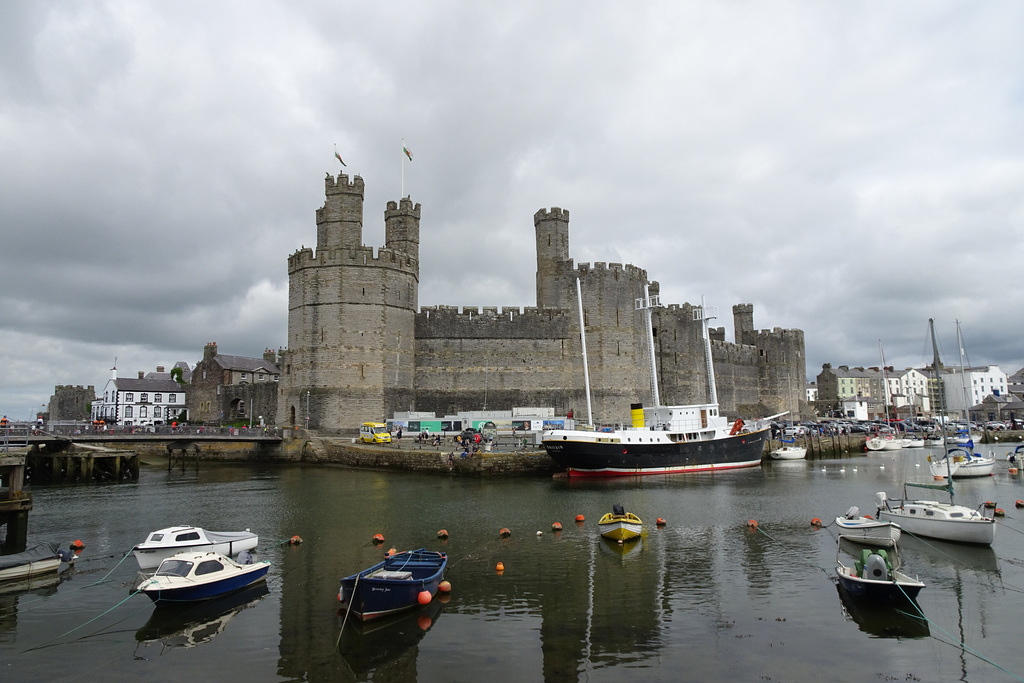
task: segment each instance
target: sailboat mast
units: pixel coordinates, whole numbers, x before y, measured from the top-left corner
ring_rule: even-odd
[[[578,277],[576,281],[579,313],[581,342],[583,359],[587,405],[587,416],[589,425],[593,425],[591,398],[591,392],[585,333],[580,279]]]
[[[949,451],[947,443],[947,434],[945,422],[945,404],[941,373],[941,362],[939,358],[939,353],[934,330],[934,320],[929,317],[929,327],[933,351],[933,369],[936,373],[939,404],[940,425],[942,436],[944,459],[946,466],[946,477],[951,503],[953,499],[953,486],[952,475],[949,465]]]
[[[889,417],[888,408],[890,396],[889,388],[886,369],[883,349],[881,340],[879,340],[880,355],[882,366],[883,392],[884,390],[883,405],[886,421],[886,425],[889,426]]]
[[[971,402],[968,395],[968,391],[966,381],[964,359],[965,354],[960,325],[960,321],[955,319],[957,334],[957,339],[959,352],[960,372],[962,391],[964,404],[963,413],[963,417],[965,421],[969,420],[969,409]]]

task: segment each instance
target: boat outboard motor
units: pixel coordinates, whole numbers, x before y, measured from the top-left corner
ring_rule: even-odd
[[[858,517],[860,513],[860,509],[856,506],[852,506],[845,514],[846,519],[852,520]]]
[[[889,579],[886,565],[886,560],[878,554],[871,554],[864,564],[864,578],[881,581]]]
[[[876,518],[879,517],[881,510],[886,508],[886,492],[876,492],[875,496],[876,508]]]
[[[613,514],[617,516],[621,516],[625,515],[624,508],[622,504],[613,504]]]

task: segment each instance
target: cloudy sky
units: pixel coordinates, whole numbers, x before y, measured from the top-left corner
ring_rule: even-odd
[[[0,411],[18,419],[33,416],[58,384],[104,384],[115,361],[122,376],[201,358],[204,343],[215,340],[223,353],[257,356],[286,344],[287,255],[315,242],[315,210],[322,205],[324,172],[339,172],[333,146],[366,184],[363,242],[382,246],[384,204],[403,195],[402,139],[415,156],[404,168],[404,192],[422,205],[420,305],[526,306],[535,304],[533,213],[557,205],[571,211],[570,251],[576,262],[633,262],[662,284],[662,303],[698,302],[704,294],[732,338],[731,305],[752,302],[756,326],[804,329],[810,378],[823,364],[877,365],[881,339],[888,363],[901,367],[928,363],[927,318],[935,317],[945,360],[956,361],[955,320],[961,321],[970,361],[1015,371],[1024,364],[1024,325],[1019,267],[1024,261],[1024,2],[913,1],[519,2],[45,2],[6,0],[0,14]]]

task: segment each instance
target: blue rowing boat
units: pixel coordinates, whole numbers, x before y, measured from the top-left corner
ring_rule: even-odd
[[[350,613],[364,621],[395,613],[428,602],[435,595],[442,580],[447,562],[446,554],[422,548],[394,554],[383,561],[359,572],[341,579],[338,599]]]

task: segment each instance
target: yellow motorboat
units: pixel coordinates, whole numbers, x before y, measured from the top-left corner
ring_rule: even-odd
[[[621,505],[614,505],[612,513],[605,514],[599,521],[600,532],[603,537],[619,541],[626,541],[641,537],[643,521],[633,513],[626,513]]]

